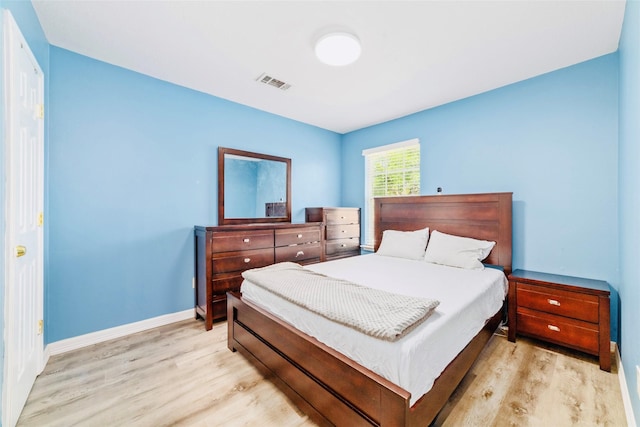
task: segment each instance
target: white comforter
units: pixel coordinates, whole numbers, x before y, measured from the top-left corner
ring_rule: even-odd
[[[265,308],[299,329],[400,386],[411,393],[411,406],[431,388],[435,380],[451,361],[482,328],[486,320],[501,307],[507,291],[507,279],[501,271],[495,269],[467,270],[405,259],[371,254],[306,266],[310,269],[324,274],[374,288],[411,296],[439,299],[440,304],[432,315],[418,327],[396,342],[380,340],[334,322],[300,307],[245,280],[242,285],[243,298]]]

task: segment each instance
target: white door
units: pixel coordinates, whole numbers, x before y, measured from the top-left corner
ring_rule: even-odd
[[[36,377],[43,369],[43,340],[41,319],[43,319],[43,177],[44,157],[43,94],[44,84],[43,73],[28,46],[9,11],[4,10],[5,44],[5,78],[6,170],[6,211],[7,218],[5,250],[6,256],[5,289],[5,363],[4,372],[2,426],[12,427],[16,424]]]

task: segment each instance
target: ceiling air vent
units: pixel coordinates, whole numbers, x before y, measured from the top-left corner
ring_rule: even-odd
[[[291,85],[275,78],[266,74],[267,73],[263,73],[262,75],[258,77],[257,81],[261,83],[269,85],[284,91],[290,88],[292,86]]]

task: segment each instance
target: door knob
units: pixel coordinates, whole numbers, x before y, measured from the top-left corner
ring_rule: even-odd
[[[26,253],[26,247],[21,245],[17,245],[15,249],[16,257],[21,257],[25,255]]]

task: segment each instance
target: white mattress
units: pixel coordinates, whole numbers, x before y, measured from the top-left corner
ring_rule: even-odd
[[[333,277],[340,278],[374,288],[386,290],[400,294],[437,299],[441,303],[428,319],[400,340],[392,342],[377,339],[327,319],[287,301],[245,280],[241,288],[243,298],[271,312],[300,330],[324,343],[410,392],[412,405],[424,394],[430,390],[435,380],[451,361],[482,328],[487,320],[500,309],[507,292],[507,279],[501,271],[489,268],[482,270],[467,270],[400,258],[370,254],[306,266],[310,269]]]

